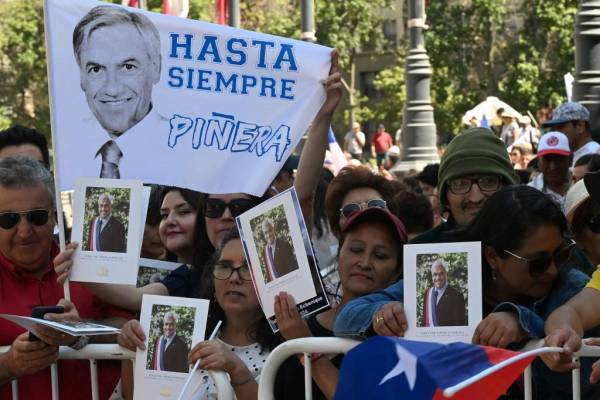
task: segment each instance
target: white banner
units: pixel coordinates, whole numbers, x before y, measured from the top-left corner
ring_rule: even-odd
[[[60,190],[72,189],[77,177],[95,177],[140,179],[145,182],[185,187],[209,193],[243,192],[261,196],[306,130],[326,98],[321,81],[327,77],[330,65],[330,48],[289,39],[89,0],[46,0],[46,27],[55,165]]]

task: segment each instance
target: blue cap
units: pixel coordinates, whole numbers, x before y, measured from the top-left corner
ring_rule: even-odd
[[[586,107],[585,107],[579,103],[573,102],[568,102],[564,103],[555,109],[552,113],[552,119],[545,121],[542,125],[543,127],[547,127],[566,123],[574,121],[590,121],[590,114]]]

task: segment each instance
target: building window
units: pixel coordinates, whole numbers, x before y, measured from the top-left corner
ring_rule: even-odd
[[[374,81],[378,72],[379,71],[361,71],[360,74],[360,86],[362,95],[366,96],[369,98],[381,98],[381,93],[376,89],[374,85]]]
[[[395,49],[397,46],[397,24],[396,20],[386,20],[382,22],[382,27],[384,38],[385,38],[384,49]]]

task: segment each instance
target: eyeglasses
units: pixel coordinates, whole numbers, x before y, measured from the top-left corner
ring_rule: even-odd
[[[220,199],[208,198],[206,202],[205,213],[205,217],[210,218],[220,218],[223,214],[226,208],[229,208],[231,214],[234,218],[238,216],[252,208],[252,207],[256,206],[258,202],[255,200],[242,198],[233,200],[228,203]]]
[[[587,223],[587,227],[589,228],[592,233],[599,234],[600,232],[600,215],[596,215],[591,217]]]
[[[244,264],[238,267],[234,267],[229,264],[225,263],[217,263],[213,269],[213,274],[214,278],[221,280],[226,280],[230,278],[236,270],[241,280],[247,281],[251,281],[252,280],[250,272],[247,264]]]
[[[48,222],[49,218],[49,211],[44,209],[34,209],[36,210],[31,210],[19,212],[10,212],[0,213],[0,227],[4,229],[10,229],[16,226],[20,221],[22,216],[25,216],[28,222],[36,226],[43,226]]]
[[[517,255],[507,250],[502,250],[506,253],[522,261],[527,262],[529,274],[532,276],[540,275],[547,271],[553,261],[557,269],[562,269],[571,258],[576,243],[572,239],[568,239],[552,254],[546,253],[535,259],[528,259]]]
[[[501,185],[501,178],[497,176],[483,176],[476,178],[459,178],[453,179],[448,181],[449,188],[452,193],[458,195],[465,194],[469,193],[471,189],[473,184],[476,183],[479,188],[482,192],[494,192],[500,189]]]
[[[366,202],[360,203],[349,203],[345,205],[340,209],[340,213],[346,218],[350,218],[353,214],[367,208],[380,208],[387,209],[387,204],[385,200],[379,199],[371,199]]]

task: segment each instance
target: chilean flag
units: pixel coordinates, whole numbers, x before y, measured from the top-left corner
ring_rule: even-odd
[[[504,393],[539,353],[558,350],[550,348],[537,349],[526,353],[522,353],[490,347],[461,343],[442,344],[427,342],[420,342],[388,337],[376,336],[354,348],[345,356],[341,369],[335,399],[410,399],[414,400],[429,399],[439,400],[445,399],[444,390],[448,390],[446,395],[454,399],[475,400],[496,399]],[[468,380],[472,383],[458,391],[452,387]],[[486,376],[485,372],[493,372]]]
[[[326,155],[325,164],[330,164],[333,174],[336,175],[343,168],[347,165],[347,160],[341,148],[337,142],[334,133],[330,125],[328,134],[328,138],[329,148]]]

